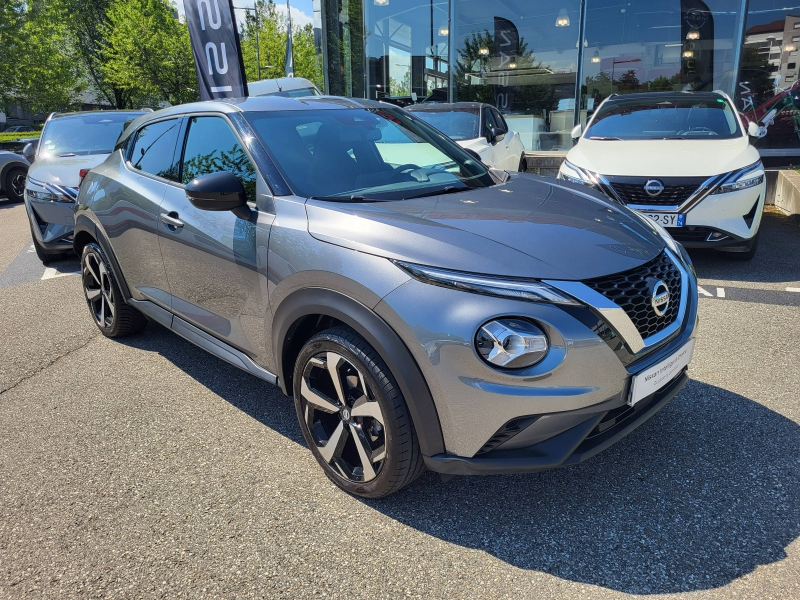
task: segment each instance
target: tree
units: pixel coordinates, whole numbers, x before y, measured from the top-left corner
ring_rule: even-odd
[[[20,52],[21,38],[20,34],[24,23],[25,13],[25,8],[22,0],[0,0],[0,50],[0,97],[0,101],[10,101],[17,69],[17,58]]]
[[[132,97],[132,89],[122,88],[107,80],[103,66],[105,61],[104,50],[107,44],[105,34],[108,30],[108,20],[107,13],[112,0],[56,0],[62,3],[69,16],[66,23],[73,39],[77,57],[83,65],[90,87],[100,98],[105,100],[112,106],[120,109],[138,107],[142,99]]]
[[[105,62],[102,67],[103,78],[112,85],[131,94],[132,98],[148,98],[152,101],[178,104],[198,100],[197,79],[187,25],[178,21],[174,6],[166,0],[113,0],[107,12],[108,20],[103,32],[106,42],[102,52]]]
[[[659,76],[654,79],[649,83],[648,87],[648,91],[654,92],[657,91],[674,91],[675,88],[673,82],[672,78],[668,78],[664,76]]]
[[[81,92],[85,89],[84,74],[76,57],[75,45],[65,24],[68,15],[63,5],[53,0],[29,4],[19,31],[18,45],[12,53],[14,57],[13,74],[5,93],[35,112],[46,112],[71,109],[81,104]]]
[[[262,63],[261,78],[272,78],[283,77],[285,73],[285,60],[288,24],[287,17],[278,12],[273,0],[257,0],[255,8],[258,12],[258,28],[256,24],[256,16],[248,11],[245,22],[241,28],[241,42],[244,65],[248,81],[258,81],[258,54]],[[311,80],[320,88],[324,87],[321,56],[317,54],[314,38],[313,26],[308,24],[303,27],[293,26],[293,54],[295,75]]]

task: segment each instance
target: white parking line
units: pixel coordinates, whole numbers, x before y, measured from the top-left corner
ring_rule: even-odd
[[[707,297],[713,297],[713,295],[707,291],[702,287],[698,285],[698,292],[703,295]]]
[[[46,267],[44,273],[41,278],[41,280],[45,280],[64,276],[71,275],[76,275],[80,273],[80,271],[74,271],[62,272],[56,269],[51,267]]]
[[[725,298],[725,289],[720,287],[717,287],[717,297],[720,298]]]
[[[788,292],[791,292],[800,293],[800,288],[794,287],[787,287],[784,289]]]

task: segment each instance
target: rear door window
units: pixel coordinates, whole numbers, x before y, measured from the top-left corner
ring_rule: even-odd
[[[178,179],[175,152],[180,126],[180,119],[172,119],[149,124],[138,131],[130,156],[130,164],[135,169],[153,175],[174,181]]]
[[[186,184],[196,178],[207,174],[226,171],[234,174],[241,182],[247,194],[248,201],[256,202],[256,170],[227,121],[221,117],[191,117],[183,157],[181,181]]]

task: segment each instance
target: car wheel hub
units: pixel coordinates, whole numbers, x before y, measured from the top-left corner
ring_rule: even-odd
[[[114,301],[110,276],[104,264],[95,253],[89,253],[84,256],[82,268],[83,285],[86,299],[97,324],[104,328],[111,327],[116,313],[116,309]]]
[[[366,383],[362,371],[344,356],[335,352],[327,351],[315,355],[306,363],[301,382],[301,404],[305,424],[321,456],[341,477],[354,482],[366,482],[372,480],[380,473],[386,458],[385,418],[373,392]]]

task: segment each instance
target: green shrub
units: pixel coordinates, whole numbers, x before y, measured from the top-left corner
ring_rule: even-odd
[[[39,130],[34,132],[16,132],[6,133],[0,132],[0,142],[11,141],[21,139],[32,138],[36,138],[40,137],[41,133]]]

